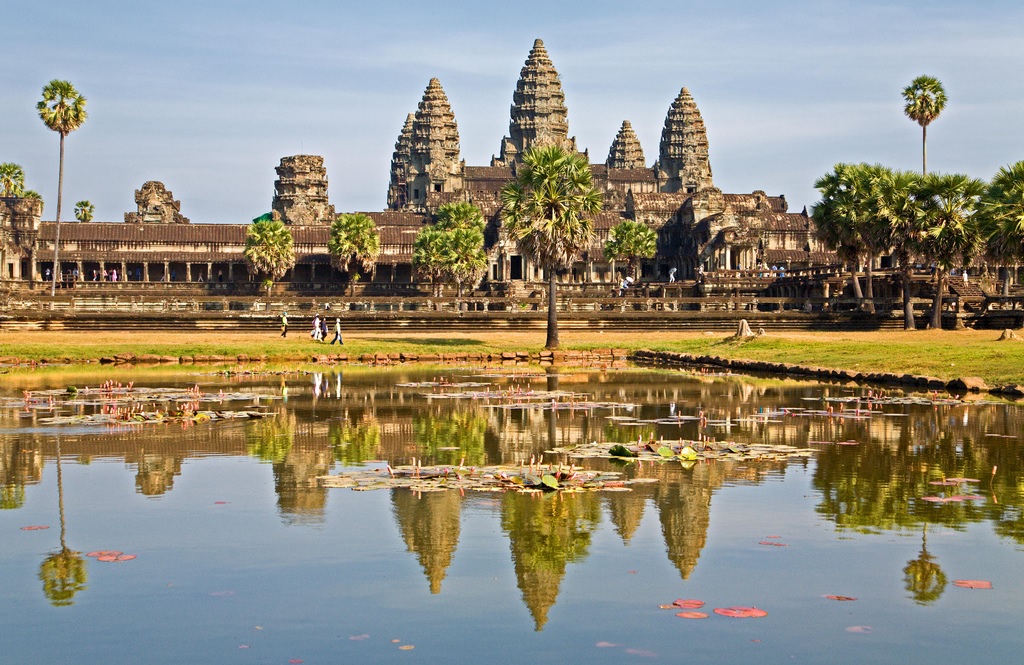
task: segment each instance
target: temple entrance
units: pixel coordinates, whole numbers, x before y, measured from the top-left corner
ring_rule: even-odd
[[[515,280],[523,280],[523,261],[522,256],[516,255],[510,256],[510,279]]]

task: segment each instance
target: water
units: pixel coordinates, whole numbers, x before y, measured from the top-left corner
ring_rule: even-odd
[[[1024,410],[1005,403],[887,404],[868,411],[866,388],[640,371],[568,372],[554,377],[541,371],[381,370],[350,368],[340,372],[229,377],[145,371],[97,376],[49,374],[5,377],[0,428],[0,663],[104,663],[549,662],[675,661],[792,663],[949,662],[1019,662],[1022,647],[1024,535],[1022,477]],[[657,478],[626,491],[567,494],[362,492],[319,487],[315,477],[387,461],[477,465],[518,463],[555,446],[698,437],[701,411],[713,439],[815,448],[809,459],[628,465],[625,477]],[[109,377],[156,390],[198,385],[206,396],[239,397],[199,408],[265,411],[274,417],[126,427],[47,420],[55,415],[87,416],[128,400],[86,394],[23,403],[22,391],[92,386]],[[531,403],[528,392],[554,389],[584,394],[603,408],[551,410]],[[708,619],[686,620],[659,606],[679,598],[705,600]],[[442,399],[437,394],[481,390],[515,390],[512,399]],[[768,612],[764,618],[738,619],[715,615],[712,608],[753,605]],[[85,556],[96,550],[118,550],[138,557],[118,564]],[[922,502],[922,496],[977,494],[979,499],[942,503]],[[944,477],[978,478],[960,488],[930,484]],[[990,580],[990,590],[958,588],[954,580]],[[586,460],[588,467],[619,470],[606,460]],[[157,393],[144,410],[168,409]]]

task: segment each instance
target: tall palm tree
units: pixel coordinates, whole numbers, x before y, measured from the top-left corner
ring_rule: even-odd
[[[553,145],[534,148],[524,153],[522,166],[518,167],[515,179],[501,189],[502,217],[509,236],[517,242],[520,249],[544,268],[549,281],[546,349],[557,349],[559,344],[556,301],[557,289],[557,272],[568,269],[593,238],[593,222],[588,216],[600,212],[602,203],[601,193],[592,185],[592,174],[586,157]]]
[[[887,236],[885,241],[901,275],[905,330],[912,330],[916,328],[910,294],[910,278],[913,265],[917,259],[920,242],[920,233],[923,210],[920,195],[921,176],[913,172],[884,169],[880,174],[876,185],[878,220],[883,231]]]
[[[653,258],[657,250],[657,234],[644,223],[631,220],[625,220],[610,230],[610,237],[604,248],[604,256],[610,261],[625,259],[627,263],[627,275],[636,278],[636,268],[640,259]]]
[[[76,202],[75,207],[75,216],[78,221],[84,223],[91,222],[94,216],[95,208],[91,202],[87,200]]]
[[[940,81],[934,77],[923,75],[916,78],[904,89],[902,94],[905,101],[904,112],[910,119],[918,123],[922,128],[922,174],[927,174],[927,157],[926,146],[927,126],[938,117],[945,107],[947,100],[947,95]]]
[[[922,208],[921,249],[923,255],[936,263],[936,286],[930,325],[933,329],[941,328],[941,305],[948,272],[956,267],[969,265],[981,247],[982,239],[980,225],[976,213],[980,199],[986,188],[982,181],[960,174],[925,175],[921,190]]]
[[[282,277],[295,263],[294,241],[290,231],[281,220],[261,220],[252,222],[248,228],[243,255],[250,272],[269,276],[264,282],[268,297],[274,282]]]
[[[986,254],[1000,264],[1004,270],[1003,285],[1003,295],[1009,295],[1011,276],[1010,266],[1016,266],[1024,257],[1024,161],[1020,161],[1012,165],[1001,168],[991,181],[981,201],[979,215],[983,234],[986,240]]]
[[[436,214],[436,227],[443,229],[466,227],[474,227],[483,232],[485,227],[485,221],[481,210],[474,204],[467,202],[451,202],[438,207]]]
[[[54,79],[43,88],[42,97],[36,107],[41,119],[48,128],[58,133],[60,138],[59,176],[55,236],[54,243],[53,280],[51,286],[51,296],[55,295],[56,284],[60,271],[59,256],[60,234],[60,221],[62,206],[62,192],[64,168],[64,146],[66,136],[80,127],[87,118],[85,97],[80,94],[70,82]]]
[[[0,196],[5,197],[17,197],[21,196],[24,189],[24,171],[20,165],[13,163],[0,163]]]
[[[483,248],[484,238],[482,230],[476,227],[463,227],[444,232],[447,237],[445,244],[447,260],[446,272],[455,283],[460,297],[465,289],[473,287],[486,274],[487,264],[487,255]]]
[[[380,234],[373,219],[364,213],[340,214],[331,225],[328,248],[332,263],[341,272],[349,273],[352,262],[358,262],[365,272],[373,268],[380,253]],[[354,276],[353,281],[359,277]]]

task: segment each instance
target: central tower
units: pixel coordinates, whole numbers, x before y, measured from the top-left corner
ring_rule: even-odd
[[[536,146],[557,145],[568,151],[577,152],[575,137],[568,138],[567,108],[559,76],[552,63],[541,39],[536,39],[521,72],[513,98],[509,135],[503,138],[499,157],[492,157],[491,166],[510,166],[521,161],[524,152]]]

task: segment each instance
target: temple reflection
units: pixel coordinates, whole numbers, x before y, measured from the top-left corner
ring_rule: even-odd
[[[177,478],[189,472],[188,460],[211,455],[247,457],[264,462],[273,479],[281,521],[292,526],[316,525],[326,520],[328,492],[316,479],[341,467],[355,467],[374,461],[473,466],[559,460],[544,451],[594,441],[603,444],[706,436],[719,440],[812,447],[818,450],[808,465],[818,513],[841,530],[922,534],[920,553],[903,568],[905,588],[916,603],[932,603],[944,590],[946,577],[926,545],[929,524],[962,530],[970,523],[988,522],[997,535],[1024,544],[1024,489],[1021,475],[1024,408],[990,401],[925,404],[873,403],[862,387],[651,372],[566,371],[499,376],[466,370],[439,371],[414,369],[333,371],[246,377],[207,377],[202,390],[251,394],[266,418],[181,426],[139,425],[62,429],[46,423],[57,412],[85,415],[103,407],[83,401],[0,409],[0,509],[19,510],[32,495],[24,489],[41,481],[45,464],[56,460],[55,434],[60,431],[63,462],[119,461],[134,473],[137,493],[154,499],[174,490]],[[787,462],[668,464],[614,467],[606,460],[587,460],[586,465],[656,479],[621,492],[566,494],[505,494],[499,498],[501,526],[507,536],[518,585],[538,631],[544,626],[569,564],[585,560],[603,512],[624,546],[635,538],[644,517],[656,512],[667,560],[684,581],[693,574],[707,541],[713,496],[727,484],[762,482],[767,475],[785,472]],[[454,493],[415,494],[397,489],[391,493],[392,513],[407,549],[416,555],[432,593],[438,594],[458,549],[463,498]],[[461,380],[518,392],[557,390],[581,394],[602,407],[582,408],[469,395],[454,399],[443,395]],[[85,582],[85,569],[61,547],[38,572],[53,603],[69,601]],[[985,499],[931,503],[921,498],[955,493],[984,495]],[[962,487],[933,484],[948,478],[978,478]]]

